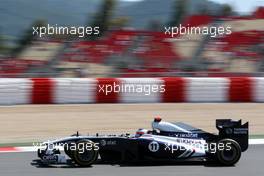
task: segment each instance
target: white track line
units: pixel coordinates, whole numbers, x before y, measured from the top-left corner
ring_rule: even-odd
[[[251,145],[264,144],[264,139],[249,139],[249,144]]]

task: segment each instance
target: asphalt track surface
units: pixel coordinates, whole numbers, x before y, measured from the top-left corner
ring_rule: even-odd
[[[135,176],[137,175],[142,176],[168,176],[172,175],[197,176],[230,176],[228,175],[237,176],[264,176],[264,154],[264,145],[251,145],[247,151],[243,153],[241,158],[236,166],[228,167],[213,166],[195,165],[186,164],[174,165],[151,166],[147,165],[143,166],[126,166],[103,164],[98,164],[88,168],[68,167],[64,166],[50,167],[38,167],[32,164],[32,160],[36,159],[36,153],[31,152],[19,153],[4,153],[0,154],[0,175],[3,176],[18,176],[16,175],[25,176],[45,176],[49,175],[60,176],[83,176],[81,175],[90,176],[96,176],[100,175],[105,176],[118,176],[116,175]]]

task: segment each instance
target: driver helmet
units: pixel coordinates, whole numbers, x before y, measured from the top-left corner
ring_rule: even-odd
[[[143,129],[141,128],[137,130],[136,133],[135,137],[139,137],[143,135],[148,133],[148,130],[147,129]]]

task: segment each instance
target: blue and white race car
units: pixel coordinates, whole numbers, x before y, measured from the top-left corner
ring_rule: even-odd
[[[230,119],[220,119],[216,120],[216,127],[220,133],[216,134],[209,133],[181,122],[175,123],[165,122],[160,119],[162,118],[155,118],[152,124],[152,130],[140,129],[137,131],[135,135],[126,134],[118,135],[106,135],[84,136],[77,134],[62,139],[45,142],[43,144],[44,147],[38,150],[38,156],[40,159],[41,163],[49,165],[56,164],[70,163],[81,166],[89,166],[95,163],[99,160],[105,163],[134,163],[147,161],[151,161],[151,163],[160,162],[195,161],[213,161],[225,166],[233,165],[239,161],[242,152],[246,151],[248,147],[248,122],[244,124],[241,124],[241,120],[237,121],[234,121]],[[64,150],[65,154],[61,153],[61,149]]]

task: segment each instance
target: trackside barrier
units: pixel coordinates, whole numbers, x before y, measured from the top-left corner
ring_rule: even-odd
[[[163,78],[162,77],[163,83],[165,86],[165,91],[166,92],[162,93],[162,102],[185,102],[186,100],[186,93],[185,95],[186,87],[186,79],[182,78]]]
[[[115,92],[114,88],[120,85],[120,81],[118,79],[112,78],[98,78],[97,81],[96,92],[95,94],[96,98],[96,102],[99,103],[118,103],[119,99],[119,93],[117,89]]]
[[[197,78],[170,77],[166,78],[99,78],[95,79],[91,78],[34,78],[30,79],[20,78],[0,78],[0,105],[25,104],[55,104],[78,103],[147,103],[170,102],[264,102],[264,77],[253,77],[209,78]]]
[[[28,104],[32,103],[31,98],[32,85],[32,81],[29,79],[25,79],[7,78],[1,78],[0,81],[0,104],[3,105],[22,104]]]
[[[121,90],[119,97],[120,97],[119,102],[124,103],[151,103],[162,102],[162,90],[165,89],[164,81],[162,79],[152,78],[120,78],[120,89],[123,89],[123,91]],[[164,88],[162,87],[160,86],[164,86]]]
[[[53,102],[54,82],[52,79],[44,78],[34,78],[30,81],[32,81],[31,100],[32,104],[50,104]]]
[[[96,87],[98,87],[97,85],[97,81],[93,79],[73,78],[55,78],[53,82],[53,91],[54,89],[53,96],[53,102],[57,104],[70,103],[95,103],[96,101],[95,97],[97,92]]]

